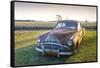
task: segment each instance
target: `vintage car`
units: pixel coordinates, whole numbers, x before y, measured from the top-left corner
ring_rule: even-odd
[[[70,55],[75,54],[76,50],[78,47],[85,34],[85,29],[81,27],[80,23],[76,21],[72,20],[61,20],[59,21],[58,21],[55,28],[49,32],[42,35],[38,37],[37,42],[38,44],[35,49],[37,50],[35,51],[38,51],[42,53],[43,55],[54,54],[59,57],[61,55]]]

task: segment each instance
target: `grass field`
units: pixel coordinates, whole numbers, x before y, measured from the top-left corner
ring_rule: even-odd
[[[32,31],[16,31],[15,34],[15,48],[20,48],[28,46],[32,44],[36,44],[37,37],[42,34],[48,32],[50,30],[36,30]]]
[[[33,27],[37,28],[35,27],[40,28],[45,28],[43,27],[50,28],[55,28],[53,27],[57,24],[56,23],[48,22],[16,22],[15,25],[16,28],[35,28]]]
[[[39,53],[36,51],[35,52],[36,41],[37,37],[42,34],[49,31],[45,30],[41,30],[39,31],[16,31],[15,34],[15,66],[28,65],[33,65],[46,64],[50,64],[65,63],[80,62],[87,62],[96,61],[96,31],[88,30],[86,32],[85,38],[83,40],[79,48],[80,49],[78,49],[76,54],[71,56],[65,56],[57,58],[58,57],[48,56],[43,56]]]

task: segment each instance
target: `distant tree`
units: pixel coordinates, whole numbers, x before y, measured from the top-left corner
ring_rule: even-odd
[[[61,20],[62,18],[62,16],[60,15],[56,15],[57,21]]]

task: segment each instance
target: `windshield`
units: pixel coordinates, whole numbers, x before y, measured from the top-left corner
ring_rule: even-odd
[[[75,22],[58,22],[58,25],[57,23],[56,28],[60,28],[71,29],[76,29],[77,25]]]

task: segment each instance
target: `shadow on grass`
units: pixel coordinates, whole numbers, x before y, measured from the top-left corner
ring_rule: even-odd
[[[35,61],[35,64],[32,65],[40,65],[44,64],[42,65],[47,64],[54,64],[65,63],[65,59],[66,60],[70,57],[68,56],[62,56],[58,57],[55,55],[56,56],[52,55],[45,55],[45,56],[40,53],[36,51],[35,52],[35,47],[33,47],[33,51],[35,55],[33,57],[33,61]]]
[[[59,57],[53,56],[44,56],[40,53],[35,50],[35,46],[37,45],[31,45],[28,47],[23,48],[19,49],[16,49],[15,52],[15,65],[17,66],[30,65],[38,65],[51,64],[56,64],[65,63],[65,59],[66,60],[70,57],[68,56],[62,56],[58,58]]]

